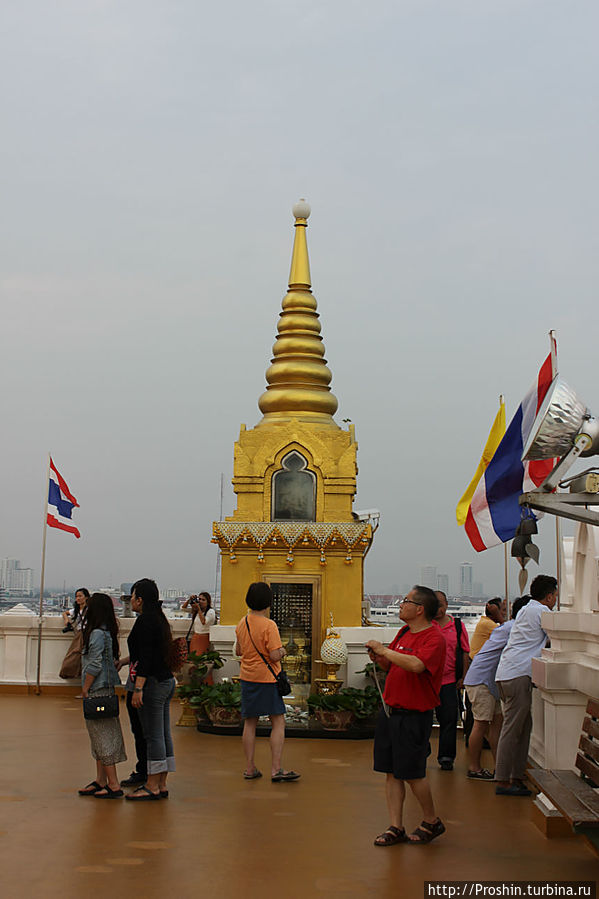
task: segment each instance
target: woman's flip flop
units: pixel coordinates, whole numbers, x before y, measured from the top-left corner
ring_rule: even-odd
[[[107,785],[102,789],[106,791],[105,793],[97,792],[94,794],[96,799],[118,799],[124,797],[124,791],[121,789],[113,790]]]
[[[106,788],[105,786],[101,785],[97,782],[93,781],[85,787],[78,790],[79,795],[84,796],[91,796]]]
[[[156,793],[156,794],[149,790],[146,786],[141,786],[139,790],[134,793],[129,794],[125,796],[125,799],[131,801],[155,801],[161,799],[160,793]],[[146,795],[137,795],[142,793]]]

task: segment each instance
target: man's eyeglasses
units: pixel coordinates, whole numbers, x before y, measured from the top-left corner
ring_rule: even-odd
[[[419,606],[423,606],[423,603],[421,602],[408,599],[403,599],[400,604],[402,605],[408,603],[410,603]]]

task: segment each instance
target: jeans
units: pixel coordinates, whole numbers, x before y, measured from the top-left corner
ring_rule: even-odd
[[[170,727],[170,702],[173,697],[176,683],[174,677],[160,682],[155,677],[148,677],[143,688],[143,703],[138,711],[142,726],[146,744],[147,756],[147,771],[148,775],[175,771],[174,751]]]
[[[438,760],[454,761],[456,756],[456,733],[458,717],[458,696],[456,682],[440,686],[440,704],[435,710],[440,729],[439,733],[438,754]]]
[[[147,773],[147,762],[146,743],[144,735],[143,728],[140,718],[140,712],[132,706],[133,691],[128,690],[126,696],[126,705],[130,722],[131,730],[134,737],[137,760],[136,768],[136,772],[145,777]]]

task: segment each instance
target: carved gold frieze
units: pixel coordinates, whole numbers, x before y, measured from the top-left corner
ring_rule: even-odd
[[[351,564],[353,554],[362,556],[372,541],[372,529],[370,524],[362,522],[308,522],[300,521],[254,522],[222,521],[213,523],[213,536],[212,541],[230,552],[233,562],[236,558],[235,550],[245,546],[255,546],[258,550],[258,560],[263,562],[263,549],[281,547],[288,549],[287,561],[292,564],[294,560],[293,549],[315,547],[321,551],[321,563],[326,564],[325,551],[337,547],[346,553],[346,563]]]

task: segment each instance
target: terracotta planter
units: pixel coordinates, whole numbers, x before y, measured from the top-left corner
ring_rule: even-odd
[[[315,709],[314,712],[316,718],[325,730],[335,731],[348,729],[354,723],[355,717],[353,710],[339,710],[331,711],[323,709]]]
[[[235,727],[240,725],[242,720],[240,710],[235,708],[227,708],[215,706],[210,706],[207,709],[210,720],[214,726],[229,727]]]

